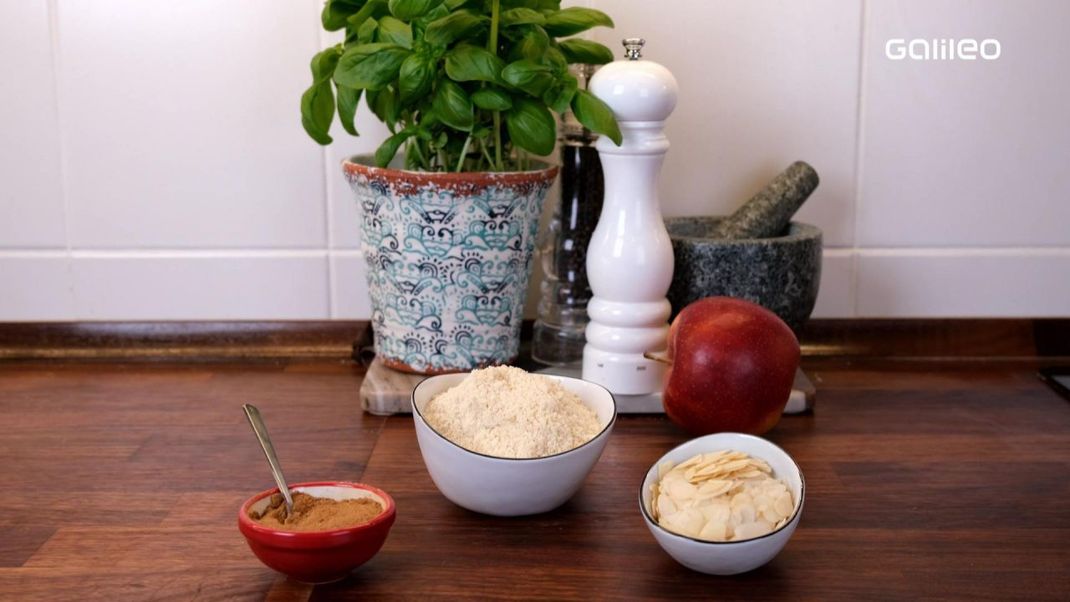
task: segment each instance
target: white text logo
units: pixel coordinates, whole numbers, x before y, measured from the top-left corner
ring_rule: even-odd
[[[907,59],[923,61],[934,60],[960,60],[971,61],[979,59],[984,60],[995,60],[999,58],[1002,51],[1000,42],[996,39],[988,38],[979,41],[971,38],[959,39],[916,39],[908,40],[901,38],[894,38],[888,40],[885,46],[885,55],[892,60],[902,60]]]

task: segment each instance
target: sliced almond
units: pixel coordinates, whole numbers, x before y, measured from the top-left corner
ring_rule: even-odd
[[[785,491],[782,495],[778,497],[774,503],[774,508],[777,514],[778,514],[782,517],[786,517],[790,515],[793,509],[792,499],[790,492]]]
[[[658,479],[651,487],[651,513],[657,522],[667,529],[687,536],[713,541],[738,541],[763,535],[783,526],[794,507],[791,492],[784,483],[776,479],[769,464],[762,460],[734,450],[720,450],[693,456],[676,465],[666,462],[658,465]]]

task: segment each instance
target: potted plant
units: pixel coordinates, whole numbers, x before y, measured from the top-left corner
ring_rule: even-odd
[[[344,42],[317,53],[311,61],[313,83],[301,98],[302,123],[310,136],[322,145],[332,142],[327,132],[336,115],[346,132],[357,135],[353,117],[361,95],[392,133],[371,157],[352,157],[342,164],[361,209],[362,251],[367,262],[377,356],[392,368],[421,373],[460,371],[514,360],[517,354],[523,306],[543,199],[558,169],[537,159],[554,151],[557,130],[554,115],[570,109],[585,126],[620,143],[620,132],[609,107],[579,86],[567,68],[570,63],[607,63],[614,55],[602,44],[580,39],[558,40],[597,26],[613,26],[607,14],[589,8],[560,8],[558,0],[328,0],[322,12],[323,26],[330,31],[345,30]]]

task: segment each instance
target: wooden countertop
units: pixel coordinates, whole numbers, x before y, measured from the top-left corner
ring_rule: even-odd
[[[1040,382],[1029,362],[856,362],[810,359],[803,364],[819,388],[816,415],[787,417],[767,436],[795,456],[807,479],[808,495],[799,530],[772,564],[730,579],[699,575],[677,565],[654,543],[636,508],[637,487],[645,470],[666,450],[688,438],[662,417],[622,417],[603,456],[579,494],[562,508],[545,515],[520,519],[482,517],[454,506],[437,492],[422,465],[410,418],[362,416],[357,393],[362,369],[341,361],[208,364],[0,363],[0,599],[356,599],[495,596],[522,598],[682,597],[768,599],[1070,599],[1070,405]],[[343,583],[313,587],[290,582],[258,563],[236,528],[236,511],[243,499],[272,485],[265,463],[239,408],[246,400],[260,406],[291,480],[341,479],[367,481],[392,493],[398,505],[398,521],[380,554]]]

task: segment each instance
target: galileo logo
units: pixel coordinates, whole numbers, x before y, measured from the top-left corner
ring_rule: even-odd
[[[979,41],[971,38],[959,39],[916,39],[908,40],[900,38],[894,38],[888,40],[885,46],[886,57],[892,60],[901,60],[908,59],[920,61],[949,61],[958,60],[971,61],[980,59],[989,61],[998,59],[1001,54],[1001,44],[997,39],[987,38]]]

